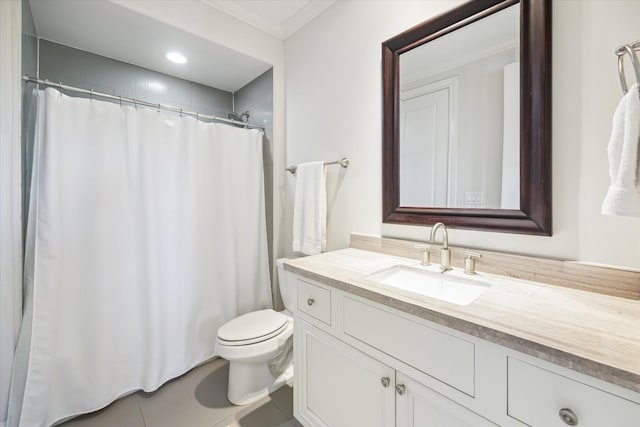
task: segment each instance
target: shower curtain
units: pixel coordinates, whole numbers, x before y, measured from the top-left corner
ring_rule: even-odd
[[[14,371],[9,420],[22,426],[47,426],[64,418],[102,408],[120,396],[139,389],[150,391],[213,356],[216,331],[223,323],[243,313],[270,306],[263,177],[262,134],[256,130],[249,130],[94,100],[65,96],[52,88],[39,93],[34,161],[25,264],[26,314],[17,351],[22,357]]]

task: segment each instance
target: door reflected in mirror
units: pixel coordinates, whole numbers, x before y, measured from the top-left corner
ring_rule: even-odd
[[[520,209],[520,125],[519,121],[520,19],[520,4],[516,4],[399,55],[399,162],[400,206],[485,209]]]

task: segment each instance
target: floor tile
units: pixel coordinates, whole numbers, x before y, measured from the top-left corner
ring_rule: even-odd
[[[58,427],[112,427],[116,426],[139,427],[145,427],[138,403],[139,398],[135,393],[116,401],[104,409],[88,414],[79,416],[59,425]]]
[[[236,414],[226,419],[220,423],[213,425],[216,427],[289,427],[291,418],[283,413],[273,401],[266,400],[262,405],[252,405],[243,409]]]
[[[304,427],[301,423],[294,418],[291,418],[290,420],[283,424],[277,427]]]
[[[285,385],[274,392],[270,396],[272,400],[284,414],[291,418],[293,415],[293,388],[289,386]]]
[[[222,359],[216,359],[194,369],[182,376],[170,381],[153,393],[138,392],[115,402],[103,410],[77,417],[61,425],[61,427],[245,427],[302,427],[292,416],[293,406],[293,392],[291,387],[286,386],[282,387],[271,395],[251,405],[241,406],[232,405],[227,399],[228,373],[228,362]]]
[[[201,427],[210,426],[238,412],[240,408],[227,401],[228,363],[222,359],[218,359],[195,369],[179,378],[168,382],[155,392],[142,394],[139,401],[142,414],[147,427]]]

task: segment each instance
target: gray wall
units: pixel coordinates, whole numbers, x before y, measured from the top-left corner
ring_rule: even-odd
[[[265,134],[263,150],[264,156],[265,198],[265,202],[268,243],[273,241],[273,146],[272,142],[273,128],[273,70],[270,69],[234,93],[234,109],[238,114],[250,110],[249,122],[265,125]],[[274,303],[277,308],[282,308],[274,278],[272,245],[269,243],[269,262],[274,293],[276,297]]]
[[[232,93],[175,77],[56,43],[41,39],[39,51],[39,73],[41,79],[47,79],[51,81],[107,93],[113,95],[134,98],[156,103],[160,103],[209,115],[213,114],[225,117],[232,110],[233,98]]]
[[[253,123],[264,125],[267,138],[265,149],[265,165],[273,165],[272,139],[273,129],[273,69],[270,69],[234,93],[234,111],[240,113],[249,110],[251,115],[249,121]]]
[[[25,0],[22,3],[22,68],[23,74],[28,73],[31,75],[36,75],[37,71],[37,35],[29,2]]]
[[[28,212],[28,203],[30,191],[29,187],[31,172],[32,143],[33,119],[30,114],[32,112],[31,93],[32,85],[23,82],[22,85],[22,140],[22,198],[23,220],[23,241],[26,233],[26,212]],[[37,35],[29,3],[27,0],[23,0],[22,3],[22,75],[27,74],[31,76],[37,75]]]

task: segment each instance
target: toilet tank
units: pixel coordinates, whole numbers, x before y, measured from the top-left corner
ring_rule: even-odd
[[[294,307],[294,290],[295,292],[294,285],[289,278],[289,274],[284,270],[284,262],[288,258],[280,258],[276,260],[278,280],[281,295],[285,308],[290,311],[293,311]]]

